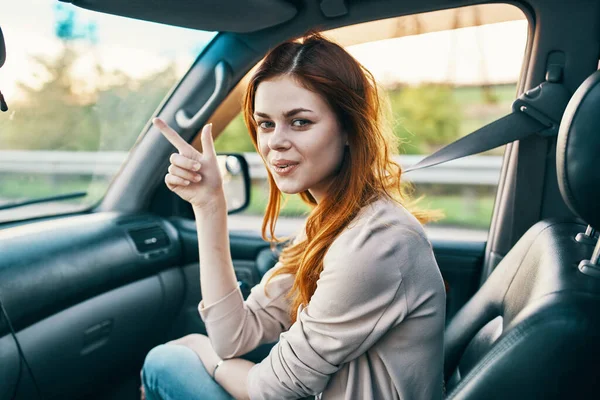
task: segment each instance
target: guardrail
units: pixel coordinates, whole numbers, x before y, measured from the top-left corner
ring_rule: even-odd
[[[128,152],[72,152],[50,151],[0,151],[0,174],[13,173],[21,173],[51,175],[96,175],[110,177],[117,173],[122,164],[127,158]],[[457,160],[433,167],[408,173],[405,178],[415,183],[432,183],[456,185],[477,185],[494,186],[498,182],[502,161],[502,156],[472,156],[463,159]],[[267,175],[265,167],[259,155],[255,153],[244,153],[250,167],[250,174],[253,179],[265,179]],[[420,161],[424,156],[402,155],[395,159],[405,168],[413,165]]]

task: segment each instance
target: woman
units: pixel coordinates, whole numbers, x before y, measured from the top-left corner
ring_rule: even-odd
[[[442,398],[443,336],[445,316],[445,295],[443,281],[421,223],[429,219],[428,213],[407,210],[400,186],[401,168],[391,160],[391,152],[397,147],[390,130],[386,129],[374,78],[341,47],[313,33],[300,42],[286,42],[271,51],[250,80],[245,98],[244,117],[253,141],[269,170],[270,196],[263,225],[263,236],[273,235],[282,193],[299,194],[313,208],[301,234],[283,251],[279,261],[244,302],[236,282],[229,249],[226,207],[209,124],[202,131],[203,154],[197,152],[159,119],[154,123],[180,151],[172,156],[166,186],[193,205],[197,223],[201,270],[202,301],[198,310],[207,327],[208,337],[194,334],[151,350],[145,361],[143,379],[147,398],[266,399],[291,399],[313,396],[323,399],[438,399]],[[278,341],[266,359],[256,365],[239,357],[262,344]]]

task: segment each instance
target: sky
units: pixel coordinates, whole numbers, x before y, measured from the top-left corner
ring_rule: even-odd
[[[373,73],[381,83],[405,82],[414,84],[422,82],[440,82],[451,81],[457,84],[469,84],[512,83],[517,82],[520,72],[527,40],[527,20],[520,20],[493,24],[477,27],[473,27],[384,40],[349,47],[348,51]]]
[[[352,46],[347,49],[352,54],[371,71],[381,83],[390,84],[401,82],[412,84],[427,81],[451,81],[461,84],[500,83],[516,82],[519,74],[526,42],[527,21],[521,20],[473,28],[465,28],[453,31],[437,32]],[[97,13],[66,4],[62,7],[72,7],[77,10],[77,18],[84,24],[91,22],[97,25],[97,45],[80,60],[74,72],[83,82],[90,76],[93,61],[98,60],[107,70],[120,70],[133,77],[143,77],[161,69],[171,61],[175,61],[182,75],[192,63],[200,49],[210,41],[216,33],[198,31]],[[55,17],[54,8],[57,2],[52,0],[24,0],[12,1],[2,6],[0,22],[7,44],[7,60],[0,72],[0,88],[7,99],[20,97],[16,81],[38,84],[44,80],[43,72],[31,59],[31,55],[53,56],[61,50],[60,41],[56,38],[54,29]]]

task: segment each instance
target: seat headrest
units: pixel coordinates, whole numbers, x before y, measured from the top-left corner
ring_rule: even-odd
[[[557,142],[557,152],[556,156],[558,183],[563,198],[571,210],[594,228],[600,228],[600,169],[597,163],[600,158],[600,71],[597,71],[585,80],[576,91],[569,102],[561,120]]]

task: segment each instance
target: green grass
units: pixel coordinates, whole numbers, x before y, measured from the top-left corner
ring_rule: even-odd
[[[104,194],[108,186],[109,182],[104,180],[99,180],[93,181],[91,176],[84,176],[78,177],[70,176],[52,176],[29,174],[18,174],[7,176],[0,176],[0,199],[5,200],[15,200],[32,199],[84,191],[88,193],[88,197],[69,200],[78,204],[92,204],[98,201]]]
[[[252,185],[251,190],[251,201],[249,206],[244,213],[248,215],[264,216],[265,211],[268,200],[268,189],[257,185]],[[281,210],[280,215],[287,217],[305,217],[310,211],[310,207],[302,201],[298,195],[287,195],[283,197],[285,203]]]
[[[464,227],[478,229],[489,229],[494,203],[494,199],[492,196],[480,197],[468,200],[461,196],[430,196],[423,199],[419,206],[428,209],[438,209],[444,211],[445,217],[439,221],[431,224],[431,225]]]
[[[453,95],[457,102],[462,105],[473,104],[482,104],[484,100],[482,88],[477,86],[464,86],[453,88]],[[507,102],[512,103],[516,97],[516,84],[507,84],[505,85],[495,85],[490,87],[490,91],[499,102]]]

